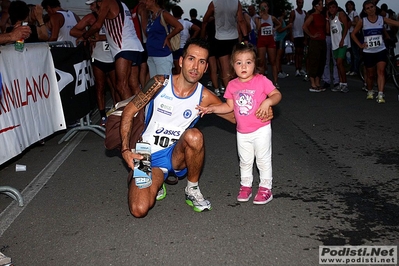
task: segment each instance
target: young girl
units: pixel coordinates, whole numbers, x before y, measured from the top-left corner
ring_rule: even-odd
[[[275,105],[280,102],[282,96],[278,89],[276,89],[272,82],[264,76],[255,72],[256,68],[256,52],[252,44],[238,44],[233,50],[231,58],[231,63],[235,72],[238,77],[229,82],[225,94],[226,102],[221,104],[207,107],[198,106],[200,116],[210,113],[217,113],[219,114],[228,113],[234,110],[235,117],[237,122],[237,144],[240,161],[241,186],[237,197],[237,201],[242,202],[247,202],[252,195],[253,170],[254,157],[256,157],[256,161],[260,174],[260,181],[258,191],[253,201],[254,204],[265,204],[271,201],[273,197],[271,192],[272,184],[271,143],[271,129],[270,120],[266,121],[269,114],[269,107]]]

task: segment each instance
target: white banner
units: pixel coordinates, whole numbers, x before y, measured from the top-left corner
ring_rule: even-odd
[[[66,128],[65,121],[52,58],[48,45],[44,43],[36,43],[32,44],[25,44],[25,48],[23,52],[15,51],[14,46],[10,45],[0,47],[0,72],[2,79],[0,90],[0,165],[17,155],[32,144],[58,131]]]

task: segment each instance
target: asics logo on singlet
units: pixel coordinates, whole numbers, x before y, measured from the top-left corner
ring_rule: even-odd
[[[192,115],[192,111],[189,109],[185,110],[183,113],[183,117],[187,119],[191,117]]]
[[[163,94],[162,93],[161,98],[164,98],[168,100],[173,100],[173,97],[171,97],[165,94]]]
[[[160,128],[156,130],[156,134],[161,134],[162,132],[162,135],[167,135],[179,137],[181,134],[181,132],[176,130],[168,130],[162,127],[163,128]]]

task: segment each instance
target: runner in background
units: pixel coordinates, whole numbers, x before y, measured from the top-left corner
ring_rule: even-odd
[[[114,105],[121,100],[115,93],[115,89],[116,80],[114,60],[110,51],[108,42],[106,40],[105,30],[103,26],[100,31],[89,38],[91,48],[91,52],[93,71],[95,82],[97,106],[101,117],[100,125],[105,126],[107,118],[105,107],[105,85],[108,84],[113,100]],[[97,16],[98,6],[96,0],[90,0],[85,2],[90,8],[92,12],[84,16],[79,23],[72,28],[70,32],[71,36],[77,37],[77,43],[84,41],[82,37],[83,33],[96,22],[98,15]]]
[[[295,65],[296,69],[295,76],[307,75],[306,73],[302,68],[304,54],[304,50],[305,42],[304,33],[302,28],[305,21],[307,15],[303,8],[304,4],[304,0],[297,0],[296,3],[297,6],[296,9],[292,10],[289,17],[289,22],[292,26],[291,35],[291,40],[294,44],[295,49]]]

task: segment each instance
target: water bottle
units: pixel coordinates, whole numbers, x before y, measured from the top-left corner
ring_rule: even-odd
[[[139,160],[134,159],[134,165],[133,178],[135,179],[135,183],[137,187],[141,189],[149,187],[152,183],[151,157],[151,146],[149,143],[145,142],[137,142],[136,145],[135,153],[139,154],[143,156],[143,159]]]
[[[24,48],[24,39],[19,39],[21,40],[17,40],[14,45],[15,46],[15,50],[19,52],[23,52]],[[29,24],[26,22],[22,22],[22,26],[26,26]]]

